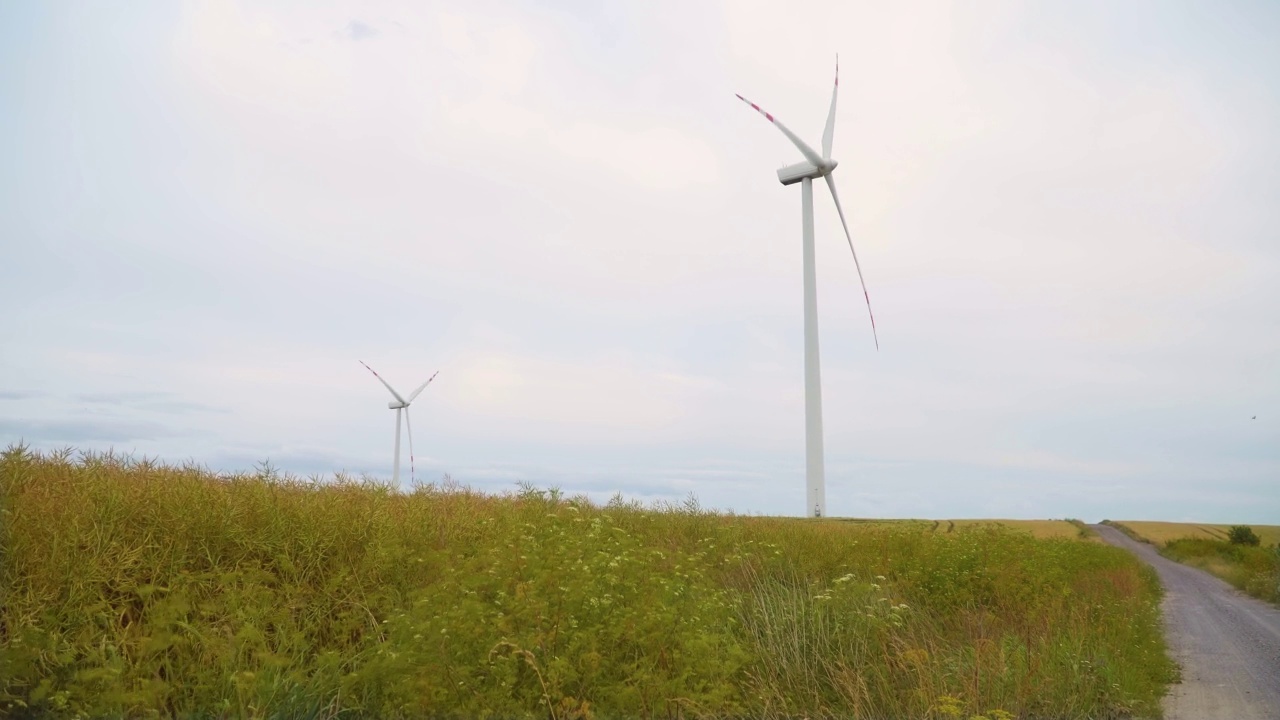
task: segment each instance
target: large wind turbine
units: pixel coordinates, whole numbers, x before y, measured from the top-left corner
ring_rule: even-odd
[[[804,157],[805,161],[779,169],[777,174],[782,185],[802,184],[803,289],[804,297],[806,459],[806,513],[819,518],[826,515],[825,484],[815,266],[812,180],[823,177],[830,191],[852,253],[867,304],[877,351],[878,342],[868,294],[832,176],[838,163],[831,156],[838,91],[838,61],[837,57],[836,76],[829,112],[822,139],[822,155],[818,154],[772,115],[740,95],[736,95],[771,122],[791,141]]]
[[[409,406],[434,378],[438,373],[436,372],[406,398],[402,396],[374,370],[366,364],[360,361],[390,392],[394,400],[388,403],[388,408],[396,410],[396,424],[395,445],[393,469],[393,485],[399,486],[401,418],[402,411],[407,426],[411,464],[411,477],[413,477],[414,467],[412,433],[408,410]]]

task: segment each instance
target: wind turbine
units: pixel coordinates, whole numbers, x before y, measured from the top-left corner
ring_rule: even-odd
[[[401,418],[402,411],[407,426],[411,464],[411,478],[414,478],[414,465],[412,433],[408,410],[409,406],[434,378],[438,373],[436,372],[406,398],[402,396],[374,370],[366,364],[360,361],[390,392],[394,400],[388,403],[388,408],[396,410],[396,420],[395,451],[393,467],[393,485],[399,486]]]
[[[815,266],[812,180],[823,177],[829,189],[851,250],[867,304],[874,339],[878,351],[878,340],[868,294],[832,176],[838,163],[831,156],[838,91],[838,60],[837,56],[836,75],[830,107],[822,139],[822,155],[816,152],[772,115],[739,94],[738,98],[749,105],[772,123],[791,141],[804,157],[804,161],[779,169],[778,178],[783,185],[802,183],[803,292],[804,298],[806,471],[806,513],[818,518],[826,515],[825,484]]]

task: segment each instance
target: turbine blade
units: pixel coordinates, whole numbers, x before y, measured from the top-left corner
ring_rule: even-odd
[[[824,177],[830,190],[852,253],[855,264],[866,302],[877,351],[879,348],[877,334],[869,297],[851,237],[831,173]]]
[[[737,97],[757,111],[777,127],[800,151],[809,162],[818,167],[822,166],[822,158],[809,146],[769,113],[739,94]]]
[[[438,371],[437,371],[412,393],[409,395],[407,402],[411,403],[432,381],[437,374],[438,376]]]
[[[828,116],[822,140],[822,150],[824,158],[830,158],[832,149],[838,90],[838,54],[836,60],[836,69],[835,82]]]
[[[399,402],[404,403],[406,402],[395,389],[390,386],[378,373],[362,361],[359,362],[367,368],[390,392]]]
[[[416,483],[416,477],[413,446],[412,431],[409,409],[407,405],[404,409],[410,454],[411,466],[411,483]]]

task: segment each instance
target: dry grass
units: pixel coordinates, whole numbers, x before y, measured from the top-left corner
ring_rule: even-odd
[[[1199,539],[1226,540],[1231,524],[1177,523],[1173,522],[1116,520],[1112,522],[1128,528],[1141,539],[1156,545],[1161,546],[1173,540],[1188,538]],[[1261,540],[1263,547],[1280,543],[1280,525],[1250,525]]]
[[[1100,541],[1095,533],[1087,533],[1082,536],[1081,527],[1067,520],[1023,520],[1001,519],[965,519],[953,521],[956,529],[993,524],[1002,526],[1017,530],[1030,532],[1034,537],[1042,539],[1056,538],[1067,539],[1087,539],[1093,541]]]
[[[903,519],[828,518],[816,521],[804,518],[804,522],[831,523],[866,529],[911,527],[939,533],[949,533],[964,529],[998,526],[1017,531],[1024,531],[1039,539],[1081,539],[1096,542],[1103,542],[1096,534],[1076,522],[1069,520],[966,519],[947,519],[937,520]]]

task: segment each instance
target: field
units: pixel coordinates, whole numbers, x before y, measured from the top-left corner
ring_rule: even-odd
[[[909,525],[926,531],[938,533],[950,533],[958,530],[978,528],[995,525],[1019,531],[1024,531],[1039,539],[1061,538],[1066,539],[1084,539],[1096,542],[1101,542],[1100,538],[1077,521],[1063,520],[964,519],[945,520],[893,519],[857,519],[831,518],[820,522],[857,524],[862,527],[884,527]]]
[[[1112,523],[1129,529],[1137,538],[1159,546],[1176,539],[1189,538],[1220,540],[1225,541],[1231,525],[1162,522],[1148,521],[1112,521]],[[1250,525],[1260,538],[1263,546],[1268,546],[1280,543],[1280,525]]]
[[[943,521],[953,523],[956,529],[994,524],[1028,532],[1037,538],[1046,539],[1052,538],[1075,539],[1086,539],[1096,542],[1101,542],[1097,535],[1079,525],[1067,520],[1008,520],[1004,519],[982,520],[969,520]]]
[[[1125,551],[1067,536],[1038,539],[1024,529],[966,521],[939,532],[930,522],[870,523],[739,517],[704,512],[693,502],[649,509],[618,499],[603,507],[530,487],[501,496],[430,484],[406,493],[348,479],[319,484],[263,473],[232,476],[101,455],[39,454],[11,447],[0,460],[0,715],[8,717],[140,716],[283,717],[810,717],[1008,718],[1154,715],[1172,672],[1158,621],[1159,586],[1152,572]]]

